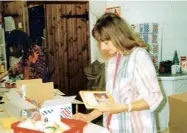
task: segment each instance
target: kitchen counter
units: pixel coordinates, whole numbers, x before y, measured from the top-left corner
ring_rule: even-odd
[[[167,73],[165,74],[158,74],[158,80],[171,80],[169,81],[174,80],[178,80],[187,79],[187,73],[177,73],[175,74]]]

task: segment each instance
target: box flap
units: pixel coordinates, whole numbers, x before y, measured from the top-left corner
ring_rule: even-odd
[[[25,97],[38,103],[41,104],[45,101],[53,98],[54,94],[53,91],[54,93],[54,87],[53,82],[48,82],[50,83],[30,84],[25,86]]]
[[[27,84],[37,84],[42,83],[42,79],[31,79],[29,80],[17,80],[16,83],[16,87],[17,89],[21,87],[22,85]]]

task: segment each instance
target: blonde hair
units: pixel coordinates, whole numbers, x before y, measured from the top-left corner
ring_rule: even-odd
[[[92,31],[92,34],[94,38],[99,42],[98,46],[102,56],[107,59],[108,58],[109,58],[114,55],[110,55],[106,53],[100,49],[100,42],[107,41],[112,41],[113,44],[119,51],[124,53],[127,52],[131,51],[133,48],[139,46],[137,47],[147,48],[146,45],[129,26],[127,22],[119,16],[115,14],[111,13],[106,13],[100,17],[97,21]]]

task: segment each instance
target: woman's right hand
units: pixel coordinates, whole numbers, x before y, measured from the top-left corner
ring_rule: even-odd
[[[75,115],[74,114],[72,118],[75,119],[84,121],[89,122],[91,122],[93,120],[91,114],[87,114],[77,113]]]

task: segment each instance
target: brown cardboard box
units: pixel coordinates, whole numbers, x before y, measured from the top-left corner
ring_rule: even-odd
[[[168,97],[169,103],[169,108],[170,112],[169,117],[169,127],[170,133],[187,133],[187,93],[182,93],[180,94],[172,95]]]

